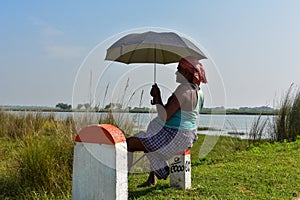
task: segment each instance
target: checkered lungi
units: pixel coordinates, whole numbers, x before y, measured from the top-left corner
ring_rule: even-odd
[[[140,132],[133,136],[139,138],[145,147],[148,151],[146,155],[150,162],[151,168],[155,173],[158,179],[166,179],[170,173],[169,170],[168,160],[173,156],[177,154],[185,152],[188,148],[192,147],[193,143],[198,139],[197,135],[196,130],[180,130],[163,126],[154,119],[150,123],[147,129],[147,132]]]

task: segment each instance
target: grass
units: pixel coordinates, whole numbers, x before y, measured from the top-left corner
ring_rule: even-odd
[[[299,176],[300,170],[298,166],[300,161],[300,137],[296,142],[288,143],[276,143],[272,144],[265,142],[258,146],[247,146],[247,142],[232,138],[225,137],[221,137],[214,149],[207,157],[201,159],[196,156],[201,144],[201,138],[192,149],[192,189],[187,191],[174,189],[169,186],[169,180],[163,180],[158,182],[157,186],[144,189],[135,188],[136,185],[141,183],[148,177],[144,174],[138,175],[133,175],[129,177],[129,183],[130,199],[224,199],[292,199],[300,196],[300,183]],[[240,146],[238,152],[236,146]]]
[[[70,196],[72,167],[75,128],[73,118],[67,118],[63,120],[55,120],[52,114],[45,116],[40,113],[15,115],[15,114],[0,112],[0,139],[1,143],[0,150],[0,199],[40,199],[43,197],[66,197]]]

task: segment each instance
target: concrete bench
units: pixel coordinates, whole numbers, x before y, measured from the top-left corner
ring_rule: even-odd
[[[173,156],[171,160],[170,161],[170,185],[173,187],[180,189],[190,189],[191,187],[191,167],[190,148],[183,153],[178,155]]]
[[[123,134],[119,129],[112,125],[106,124],[102,124],[100,125],[91,125],[86,127],[79,131],[75,139],[76,143],[74,149],[73,173],[72,182],[72,199],[77,200],[81,200],[85,199],[92,200],[97,200],[101,199],[110,200],[126,200],[128,197],[128,181],[127,158],[127,147],[126,140]]]

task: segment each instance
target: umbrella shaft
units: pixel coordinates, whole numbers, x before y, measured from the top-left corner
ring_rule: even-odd
[[[156,45],[155,43],[154,54],[154,85],[156,82]]]
[[[156,83],[156,63],[154,63],[154,83]]]

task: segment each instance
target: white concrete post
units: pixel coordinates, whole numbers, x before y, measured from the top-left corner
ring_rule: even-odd
[[[180,189],[187,189],[191,188],[191,164],[190,153],[190,149],[189,149],[180,155],[176,155],[171,159],[170,166],[170,185],[173,187]]]
[[[73,173],[72,182],[72,199],[77,200],[127,200],[128,196],[128,183],[127,154],[127,147],[126,140],[122,132],[115,126],[108,124],[103,124],[99,125],[91,125],[84,128],[79,131],[75,139],[76,143],[74,149]]]

